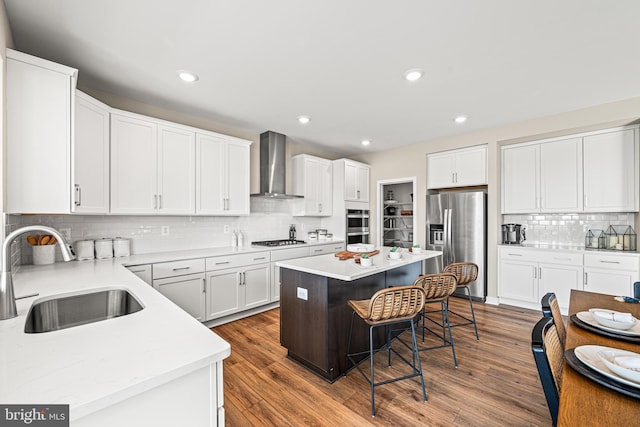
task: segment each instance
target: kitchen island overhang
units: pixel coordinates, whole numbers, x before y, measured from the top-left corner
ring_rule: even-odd
[[[378,290],[392,286],[411,285],[423,271],[423,261],[443,255],[441,251],[422,251],[419,255],[403,251],[401,260],[389,259],[389,247],[380,248],[380,254],[373,257],[374,267],[362,267],[352,259],[343,261],[331,254],[314,257],[282,261],[275,264],[281,268],[280,331],[281,343],[288,351],[288,356],[332,383],[346,372],[346,359],[351,313],[346,301],[368,299]],[[368,327],[362,322],[355,321],[350,352],[368,349]],[[384,331],[380,330],[375,339],[377,345],[384,343]]]

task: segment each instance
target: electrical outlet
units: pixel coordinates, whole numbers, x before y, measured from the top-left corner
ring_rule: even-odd
[[[64,238],[65,242],[70,243],[71,239],[71,228],[61,228],[57,231],[59,231],[63,238]]]
[[[308,300],[308,289],[305,288],[297,287],[297,298],[303,300]]]
[[[161,235],[166,236],[170,234],[170,230],[169,226],[161,226]]]
[[[224,225],[223,230],[225,234],[229,234],[230,232],[230,226],[228,225]]]

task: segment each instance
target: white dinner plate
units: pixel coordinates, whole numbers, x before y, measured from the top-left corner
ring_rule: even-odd
[[[578,319],[594,327],[610,332],[617,334],[623,335],[634,336],[640,336],[640,322],[636,322],[636,324],[631,328],[627,330],[623,330],[607,327],[597,322],[588,311],[584,311],[576,313]]]
[[[607,368],[598,355],[598,352],[603,351],[612,351],[619,355],[626,355],[640,357],[640,354],[608,347],[593,345],[584,345],[574,348],[574,354],[579,360],[590,368],[618,382],[640,389],[640,384],[621,377]]]

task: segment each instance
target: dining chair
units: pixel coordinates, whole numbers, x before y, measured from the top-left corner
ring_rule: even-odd
[[[457,279],[455,275],[446,273],[441,273],[437,274],[429,274],[420,276],[415,280],[413,285],[423,289],[426,297],[425,306],[421,314],[422,326],[422,341],[425,342],[425,330],[442,340],[442,344],[428,347],[422,347],[418,350],[423,351],[447,347],[451,347],[455,367],[457,367],[457,361],[449,317],[448,302],[448,297],[457,289]],[[432,313],[437,311],[427,310],[426,305],[435,303],[440,303],[440,322],[428,317],[426,313]],[[441,328],[441,332],[438,332],[426,326],[425,321],[433,323]]]
[[[478,273],[478,265],[471,262],[455,262],[444,267],[443,272],[444,273],[454,274],[457,279],[457,287],[464,289],[468,298],[471,314],[471,319],[465,316],[450,310],[448,311],[452,314],[463,320],[458,323],[451,324],[451,327],[473,325],[475,330],[476,340],[479,340],[479,337],[471,293],[469,286],[477,279]]]
[[[348,342],[346,367],[348,368],[350,363],[359,370],[371,387],[371,415],[375,417],[375,387],[402,380],[419,377],[421,382],[423,399],[426,403],[427,398],[415,331],[414,320],[417,315],[422,312],[425,301],[425,294],[422,289],[414,286],[399,286],[378,290],[369,300],[348,300],[348,304],[353,310]],[[376,382],[374,370],[374,357],[376,353],[383,350],[387,350],[388,366],[391,367],[391,351],[395,354],[405,363],[412,368],[411,373],[397,377]],[[408,360],[392,347],[391,326],[399,323],[409,323],[411,331],[411,361]],[[351,341],[354,321],[357,314],[369,327],[369,350],[360,352],[350,353]],[[374,328],[386,327],[386,342],[384,346],[374,349]],[[366,356],[360,360],[355,359],[368,353],[370,364],[369,377],[359,365],[368,358]]]
[[[532,351],[552,420],[553,426],[557,425],[557,421],[559,402],[559,391],[561,386],[562,372],[562,367],[564,358],[564,354],[557,330],[552,317],[544,317],[537,322],[532,331],[531,344]]]
[[[548,317],[553,317],[553,318],[562,347],[564,350],[566,338],[566,331],[562,315],[560,309],[558,301],[556,297],[555,293],[548,293],[543,296],[541,303],[543,316]]]

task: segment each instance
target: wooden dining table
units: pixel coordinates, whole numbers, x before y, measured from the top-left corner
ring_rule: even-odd
[[[558,426],[640,426],[640,399],[629,397],[594,382],[571,368],[565,359],[563,366],[559,405]],[[583,345],[597,345],[611,347],[640,353],[640,344],[619,340],[588,331],[576,325],[570,320],[570,316],[582,311],[587,311],[591,308],[600,308],[632,313],[633,317],[640,318],[640,304],[636,304],[621,302],[614,299],[614,295],[608,295],[576,290],[571,290],[569,316],[567,320],[565,351]]]

